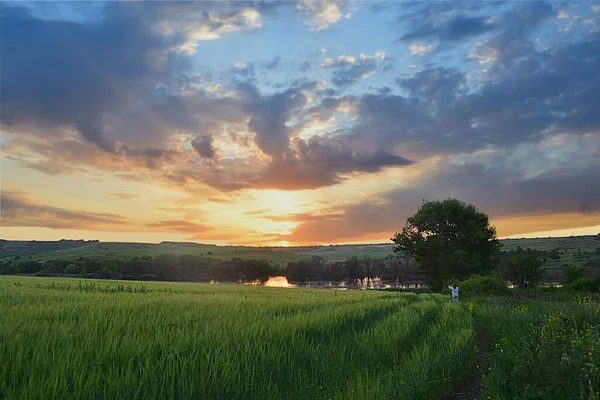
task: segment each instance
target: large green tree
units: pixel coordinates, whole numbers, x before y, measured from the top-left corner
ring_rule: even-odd
[[[444,281],[451,278],[463,279],[475,273],[483,273],[491,271],[496,262],[496,254],[501,245],[497,239],[495,228],[489,224],[488,216],[480,211],[474,206],[455,199],[447,199],[442,201],[432,201],[424,202],[418,210],[416,214],[409,218],[404,228],[391,239],[396,244],[394,251],[410,254],[416,261],[418,270],[425,278],[428,285],[434,290],[440,290]]]
[[[509,259],[507,263],[508,265],[508,278],[522,288],[530,288],[535,286],[542,282],[544,277],[545,271],[543,263],[540,258],[523,252],[516,254]]]

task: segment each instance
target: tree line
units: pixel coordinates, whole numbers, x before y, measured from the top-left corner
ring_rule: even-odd
[[[98,260],[81,258],[75,261],[58,259],[43,261],[31,260],[0,261],[0,274],[34,274],[40,276],[74,276],[95,279],[152,280],[169,281],[208,281],[212,280],[225,281],[247,281],[264,280],[281,272],[265,260],[233,258],[229,260],[218,260],[197,255],[186,254],[178,256],[171,254],[162,254],[154,257],[146,256],[135,257],[122,260]]]
[[[20,258],[0,260],[0,274],[27,274],[41,276],[64,276],[97,279],[146,280],[208,282],[212,281],[229,282],[263,282],[273,276],[285,276],[290,283],[303,284],[314,282],[342,282],[351,287],[371,284],[376,281],[386,285],[399,286],[424,282],[427,278],[418,271],[416,262],[409,254],[398,253],[385,259],[374,259],[367,257],[352,256],[346,260],[330,262],[318,256],[289,263],[286,267],[273,264],[265,260],[233,258],[229,260],[218,260],[206,256],[186,254],[182,255],[164,254],[153,257],[145,256],[129,258],[121,260],[98,260],[81,257],[77,260],[65,260],[57,259],[44,261]],[[492,272],[522,287],[532,287],[543,281],[546,277],[544,263],[551,251],[544,251],[518,248],[510,251],[500,251],[493,257],[497,262]],[[580,267],[564,264],[562,272],[562,283],[570,283],[587,276],[590,269],[585,266]],[[445,279],[460,279],[449,275]]]
[[[181,281],[207,282],[211,281],[230,282],[263,282],[273,276],[285,276],[289,282],[297,284],[319,281],[343,282],[350,286],[367,285],[371,284],[376,280],[394,285],[402,285],[411,282],[422,282],[423,278],[416,270],[416,265],[412,259],[404,255],[391,256],[386,259],[376,259],[354,256],[344,261],[329,262],[321,257],[314,256],[310,259],[291,262],[286,267],[276,266],[265,260],[233,258],[229,260],[218,260],[205,256],[185,254],[183,255],[164,254],[153,257],[147,256],[135,257],[122,260],[98,260],[82,258],[74,261],[57,259],[44,261],[34,260],[0,260],[0,274],[34,274],[38,276],[67,276],[102,279]]]
[[[490,225],[488,217],[474,206],[455,199],[424,202],[415,214],[409,218],[402,230],[391,239],[394,244],[394,255],[382,260],[353,256],[344,261],[328,262],[320,257],[288,263],[287,268],[280,268],[265,260],[233,258],[229,260],[217,260],[199,255],[181,255],[163,254],[153,258],[146,256],[116,261],[100,261],[81,259],[76,261],[56,260],[42,261],[26,260],[0,261],[0,272],[4,274],[36,274],[42,276],[62,275],[101,278],[183,281],[264,281],[273,276],[286,276],[291,283],[303,283],[315,281],[346,282],[349,286],[369,285],[376,280],[386,284],[401,285],[411,281],[425,281],[432,290],[441,291],[448,280],[464,280],[473,275],[497,274],[523,288],[533,287],[545,279],[545,260],[558,260],[566,250],[555,249],[547,251],[517,248],[503,253],[494,227]],[[591,269],[597,267],[592,259],[583,267],[563,266],[563,278],[565,282],[583,279]]]

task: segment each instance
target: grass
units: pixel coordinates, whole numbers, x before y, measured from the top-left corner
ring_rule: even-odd
[[[560,399],[597,400],[600,396],[600,304],[585,297],[578,297],[576,302],[550,301],[535,300],[525,302],[499,298],[485,300],[481,299],[468,305],[473,311],[475,319],[485,331],[492,346],[492,369],[484,376],[485,398],[494,399]]]
[[[449,296],[388,291],[344,291],[178,283],[99,281],[3,276],[0,285],[0,399],[42,398],[47,399],[163,399],[213,398],[218,399],[440,399],[461,378],[480,375],[476,366],[475,326],[490,343],[490,368],[484,372],[482,399],[596,399],[600,398],[600,304],[591,297],[548,295],[537,300],[520,301],[508,296],[472,296],[458,305],[450,303]]]
[[[41,278],[0,277],[0,398],[88,399],[146,399],[151,398],[180,399],[203,398],[226,399],[371,399],[375,398],[438,399],[454,380],[466,372],[474,358],[473,323],[470,313],[439,295],[361,291],[339,291],[177,283],[107,282]]]
[[[563,264],[583,265],[586,261],[600,258],[600,255],[595,253],[596,249],[600,247],[600,241],[594,236],[577,236],[575,237],[551,238],[541,238],[513,239],[501,241],[504,251],[515,250],[518,246],[523,249],[530,248],[537,250],[549,251],[555,249],[559,249],[565,251],[558,260],[546,260],[546,267],[550,270],[555,270],[560,269]],[[578,258],[577,256],[580,251],[588,254],[588,257]]]

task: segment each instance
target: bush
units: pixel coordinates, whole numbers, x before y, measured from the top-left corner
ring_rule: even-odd
[[[472,276],[459,284],[458,284],[461,294],[465,294],[470,295],[470,294],[485,295],[497,295],[495,296],[505,295],[509,293],[507,282],[502,278],[496,275],[472,275]]]
[[[43,269],[39,271],[35,274],[35,275],[39,277],[49,277],[50,275],[50,271],[47,269]]]
[[[563,284],[569,284],[574,282],[580,279],[585,277],[586,271],[587,268],[583,266],[567,265],[563,267]]]
[[[79,274],[82,272],[82,268],[75,264],[70,264],[65,267],[64,272],[66,274]]]
[[[600,273],[594,277],[590,278],[581,278],[566,286],[570,290],[581,292],[585,292],[600,293]]]

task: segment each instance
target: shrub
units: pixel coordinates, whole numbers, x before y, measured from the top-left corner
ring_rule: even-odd
[[[585,277],[586,269],[587,268],[583,266],[567,265],[563,267],[563,283],[568,284],[572,283],[580,279]]]
[[[566,287],[574,291],[585,292],[600,293],[600,274],[598,274],[594,277],[590,278],[582,278],[578,279]]]
[[[70,264],[65,267],[64,272],[66,274],[80,274],[82,271],[81,267],[75,264]]]
[[[502,278],[496,275],[473,275],[458,285],[462,294],[492,295],[496,295],[498,296],[508,294],[509,290],[507,286],[507,282]]]
[[[50,275],[50,271],[47,269],[43,269],[39,271],[35,274],[35,275],[39,277],[49,277]]]

